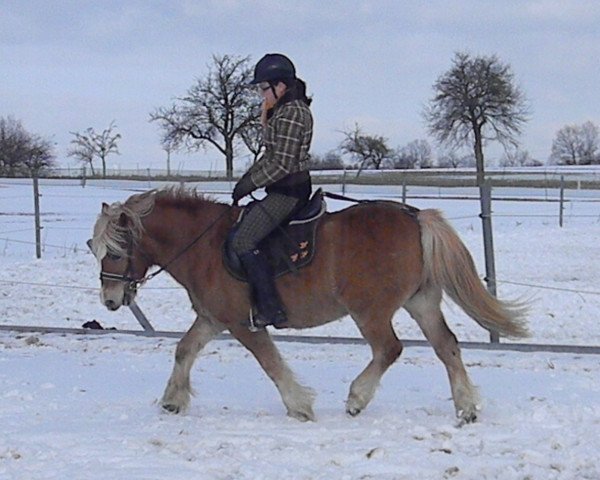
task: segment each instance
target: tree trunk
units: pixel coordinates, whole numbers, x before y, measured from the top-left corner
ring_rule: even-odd
[[[234,155],[233,154],[233,142],[229,140],[226,140],[225,145],[226,168],[226,176],[228,180],[233,180],[233,159]]]
[[[475,138],[474,151],[476,161],[476,165],[477,175],[476,180],[477,186],[481,189],[484,182],[485,175],[484,170],[484,160],[481,129],[481,126],[475,124],[474,129],[474,134]]]
[[[103,171],[102,178],[105,179],[106,177],[106,161],[105,157],[101,157],[102,165],[102,173]]]

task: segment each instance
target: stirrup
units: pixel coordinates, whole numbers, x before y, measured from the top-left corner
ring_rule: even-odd
[[[256,318],[254,313],[254,309],[250,307],[249,316],[249,322],[248,327],[249,331],[254,333],[265,330],[267,325],[259,318]]]

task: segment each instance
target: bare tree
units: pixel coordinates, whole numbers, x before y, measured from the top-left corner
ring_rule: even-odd
[[[582,164],[595,164],[600,163],[600,137],[599,128],[592,121],[588,121],[580,126],[581,144],[581,148],[580,155]]]
[[[91,140],[89,135],[81,134],[77,132],[69,132],[76,137],[70,142],[72,146],[67,150],[67,156],[74,158],[85,166],[89,165],[90,167],[92,176],[96,175],[95,174],[94,166],[93,162],[95,158],[95,151],[92,145]]]
[[[518,144],[517,139],[527,118],[528,112],[524,95],[514,82],[514,77],[509,65],[502,64],[496,56],[483,56],[473,57],[465,53],[457,53],[454,58],[452,68],[438,79],[433,87],[435,94],[424,111],[424,116],[431,134],[441,143],[453,146],[473,145],[477,169],[477,184],[481,185],[484,178],[484,159],[483,148],[485,140],[499,140],[505,147]]]
[[[378,171],[386,161],[393,162],[394,151],[387,144],[388,140],[381,136],[364,134],[357,123],[355,127],[351,130],[342,131],[344,138],[339,146],[341,152],[349,155],[359,163],[359,173],[365,168],[372,166]]]
[[[257,107],[256,115],[252,120],[248,122],[246,126],[240,130],[240,136],[243,143],[252,155],[252,163],[256,162],[263,151],[262,137],[263,127],[260,121],[260,109]]]
[[[416,158],[408,152],[403,149],[405,148],[399,148],[396,152],[395,157],[394,155],[393,165],[395,169],[411,169],[415,168],[416,162]]]
[[[43,171],[54,166],[54,162],[55,158],[53,144],[50,140],[37,135],[32,135],[30,138],[24,165],[32,175],[38,175]]]
[[[171,140],[173,144],[192,152],[211,145],[225,156],[226,169],[228,177],[232,178],[235,147],[240,142],[244,142],[256,156],[258,152],[251,149],[257,143],[249,140],[253,135],[245,129],[252,129],[256,133],[256,121],[260,114],[260,106],[257,96],[247,86],[251,78],[252,72],[249,66],[249,57],[242,58],[228,55],[215,56],[212,65],[208,66],[208,74],[189,89],[186,96],[177,99],[171,107],[160,107],[150,114],[150,121],[158,121],[163,131],[163,138]]]
[[[113,129],[116,128],[113,120],[107,129],[103,130],[101,134],[96,134],[94,138],[97,154],[101,161],[103,172],[103,178],[106,178],[106,159],[111,153],[119,154],[118,147],[118,141],[122,136],[118,133],[113,133]]]
[[[0,117],[0,174],[9,176],[13,176],[26,173],[31,174],[36,174],[45,169],[54,166],[54,162],[53,145],[51,141],[40,136],[28,132],[19,121],[9,117],[4,118]]]
[[[20,165],[24,163],[28,146],[29,138],[29,134],[24,128],[21,122],[9,116],[5,118],[0,116],[0,173],[7,176],[13,176],[18,170]]]
[[[422,168],[431,168],[433,161],[432,150],[429,144],[426,140],[414,140],[399,150],[397,159],[395,162],[395,168],[413,168],[417,167]]]
[[[533,160],[527,150],[523,150],[519,148],[515,148],[513,149],[507,149],[504,154],[500,161],[500,166],[507,167],[532,166],[535,166],[535,160]]]
[[[119,154],[118,147],[118,141],[121,137],[121,134],[112,132],[116,127],[113,120],[108,128],[104,129],[101,133],[97,133],[91,126],[86,130],[84,134],[77,132],[69,132],[76,137],[70,142],[72,146],[68,151],[67,155],[75,158],[85,165],[90,165],[92,175],[95,174],[93,165],[93,161],[97,158],[101,161],[102,169],[102,177],[106,178],[106,160],[109,155],[113,153]]]
[[[460,166],[464,166],[463,162],[463,158],[458,155],[454,150],[450,150],[440,153],[438,156],[437,163],[440,168],[456,168]]]
[[[177,150],[176,146],[173,143],[173,141],[167,138],[163,138],[161,142],[161,148],[165,151],[166,155],[167,177],[171,177],[171,153]]]
[[[568,125],[560,129],[557,133],[553,141],[550,159],[556,164],[569,165],[586,165],[600,163],[600,136],[598,127],[590,121],[580,125]]]
[[[577,127],[573,125],[574,126],[565,126],[558,131],[552,145],[551,156],[551,160],[558,164],[571,165],[575,165],[578,163],[579,137]]]
[[[311,154],[309,164],[309,168],[312,170],[340,170],[344,169],[343,161],[341,156],[336,150],[331,150],[322,155]]]

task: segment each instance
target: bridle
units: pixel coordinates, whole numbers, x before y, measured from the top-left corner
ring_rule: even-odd
[[[131,261],[133,250],[133,239],[128,235],[127,244],[127,252],[126,256],[127,260],[127,266],[124,274],[120,274],[108,272],[101,270],[99,276],[101,281],[105,280],[125,282],[125,291],[131,293],[135,293],[140,285],[146,281],[145,279],[136,279],[132,277],[132,259]],[[142,253],[144,257],[148,256]]]

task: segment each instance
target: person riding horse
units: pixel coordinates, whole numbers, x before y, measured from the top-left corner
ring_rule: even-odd
[[[257,85],[263,98],[261,118],[264,152],[235,185],[232,195],[234,204],[257,189],[265,187],[266,196],[245,213],[232,239],[231,247],[242,263],[249,282],[254,306],[252,320],[253,327],[263,328],[268,325],[279,327],[287,323],[287,316],[276,287],[270,267],[265,255],[257,245],[280,225],[286,222],[308,202],[312,188],[310,175],[308,169],[309,151],[313,129],[313,118],[309,108],[311,101],[306,95],[306,83],[296,76],[295,66],[287,56],[276,53],[266,55],[256,64],[252,84]]]

